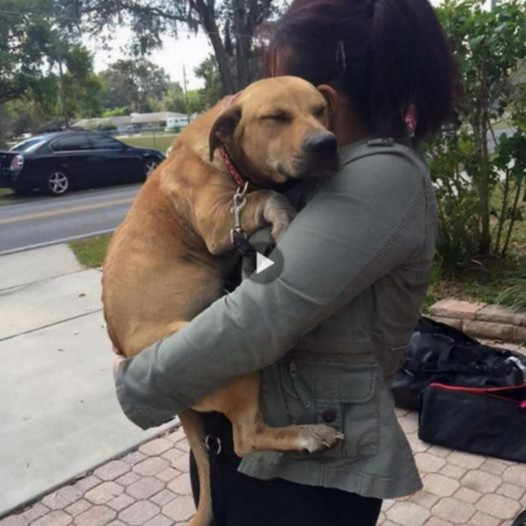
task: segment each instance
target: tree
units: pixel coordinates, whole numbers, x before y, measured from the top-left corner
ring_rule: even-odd
[[[219,101],[222,95],[221,84],[217,63],[212,55],[210,56],[202,62],[195,70],[196,76],[204,80],[205,84],[204,88],[201,90],[201,94],[205,108],[209,108]]]
[[[53,56],[47,58],[49,72],[16,98],[4,103],[4,127],[15,135],[30,131],[38,131],[45,123],[54,122],[54,126],[66,126],[76,117],[91,117],[100,114],[100,82],[93,70],[93,58],[87,49],[78,44],[66,44],[63,41],[60,56],[60,67],[58,67]]]
[[[168,111],[182,113],[186,113],[186,104],[184,92],[181,86],[178,82],[171,82],[168,86],[166,91],[162,99],[152,98],[149,101],[150,108],[154,111]]]
[[[32,87],[35,87],[43,75],[44,60],[49,46],[51,34],[51,23],[46,15],[27,16],[27,13],[43,13],[45,6],[48,2],[41,0],[0,0],[0,103],[15,99]]]
[[[57,86],[54,80],[47,83],[48,93],[44,96],[42,87],[39,91],[38,98],[31,90],[27,91],[19,98],[5,103],[3,107],[4,110],[5,128],[11,135],[18,136],[25,132],[37,130],[45,123],[55,118],[56,103],[58,95]]]
[[[56,115],[69,123],[73,117],[94,117],[100,114],[101,108],[100,100],[101,82],[93,70],[93,57],[87,49],[79,44],[74,44],[65,49],[62,57],[63,65],[56,79],[59,94],[57,105]]]
[[[135,0],[79,0],[82,12],[90,21],[91,30],[99,31],[101,27],[110,23],[117,24],[129,23],[136,36],[135,49],[142,53],[161,45],[161,36],[168,31],[174,34],[183,26],[193,31],[200,29],[206,33],[212,46],[218,67],[223,93],[234,93],[252,81],[258,70],[255,66],[254,47],[257,28],[270,17],[274,9],[272,0],[224,0],[220,2],[213,0],[143,0],[139,2]]]
[[[98,111],[97,93],[100,87],[93,70],[92,58],[86,48],[79,44],[79,27],[74,21],[78,20],[79,13],[73,0],[0,0],[0,104],[8,104],[3,110],[6,125],[15,131],[22,129],[34,129],[47,120],[56,120],[66,123],[79,114],[90,115]]]
[[[103,85],[103,106],[108,109],[127,106],[130,112],[144,112],[150,110],[149,99],[162,99],[167,93],[169,86],[169,78],[165,71],[148,60],[143,58],[136,60],[120,60],[111,65],[99,75]]]
[[[514,80],[514,76],[526,56],[526,6],[523,2],[515,0],[500,4],[490,11],[484,9],[479,0],[447,0],[437,11],[456,57],[465,92],[456,109],[457,119],[428,149],[438,190],[442,232],[442,253],[458,258],[460,254],[468,258],[470,253],[484,255],[493,253],[502,255],[502,225],[508,213],[507,199],[516,194],[509,190],[509,184],[521,185],[523,180],[516,170],[508,170],[507,163],[515,162],[519,153],[518,148],[524,144],[519,116],[520,100],[520,88]],[[498,125],[504,123],[515,130],[517,137],[509,142],[499,141]],[[504,208],[492,206],[496,190],[500,190],[505,202]],[[507,190],[501,183],[511,177]],[[491,143],[495,144],[495,151],[491,152]],[[492,221],[492,212],[496,218]]]
[[[196,90],[187,90],[186,96],[180,84],[176,82],[170,84],[165,96],[161,99],[150,99],[150,107],[155,111],[169,111],[192,114],[202,112],[214,105],[221,97],[221,84],[217,64],[213,55],[211,55],[200,64],[195,70],[196,76],[204,80],[205,84],[204,88]]]

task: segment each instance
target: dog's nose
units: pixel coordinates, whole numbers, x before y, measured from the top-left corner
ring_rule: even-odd
[[[304,145],[305,151],[313,155],[322,157],[335,155],[337,151],[337,142],[335,137],[332,133],[326,132],[314,134],[305,140]]]

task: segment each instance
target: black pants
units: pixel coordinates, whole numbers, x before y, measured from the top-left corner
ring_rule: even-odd
[[[218,414],[209,414],[204,417],[206,434],[210,437],[211,488],[215,522],[214,526],[374,526],[377,522],[382,502],[380,499],[364,497],[339,490],[298,484],[280,479],[262,481],[242,474],[237,471],[240,459],[233,453],[231,427],[227,419]],[[197,505],[199,491],[197,470],[193,456],[191,456],[190,472],[194,497]],[[219,443],[222,447],[218,455]]]

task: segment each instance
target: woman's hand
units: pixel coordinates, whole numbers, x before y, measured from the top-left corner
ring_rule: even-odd
[[[112,365],[112,369],[116,390],[117,398],[125,415],[135,424],[145,430],[149,428],[158,426],[165,423],[174,418],[176,412],[172,407],[173,403],[170,397],[168,403],[168,409],[164,411],[162,410],[152,411],[154,406],[157,402],[157,396],[153,401],[149,400],[144,404],[139,404],[136,398],[131,405],[122,393],[125,388],[138,385],[133,379],[133,361],[141,357],[142,353],[134,357],[128,357],[122,353],[119,349],[114,346],[113,348],[114,356]],[[180,412],[193,404],[189,403],[185,406],[180,408]],[[139,367],[141,371],[140,378],[144,379],[144,375],[141,368]],[[149,385],[148,378],[145,383]],[[130,368],[132,368],[132,372],[130,374]]]
[[[117,372],[121,363],[125,361],[126,357],[122,355],[116,355],[114,358],[112,369],[113,369],[113,375],[116,380],[117,374]]]
[[[126,360],[126,356],[121,353],[114,345],[113,347],[113,351],[115,354],[112,367],[114,379],[116,379],[118,369],[122,362]]]

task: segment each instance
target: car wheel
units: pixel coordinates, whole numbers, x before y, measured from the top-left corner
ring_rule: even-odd
[[[62,195],[68,192],[71,188],[71,181],[69,175],[65,171],[61,170],[53,170],[48,177],[47,182],[46,192],[52,195]]]
[[[144,175],[146,179],[155,169],[156,169],[160,162],[154,159],[147,159],[144,164]]]

